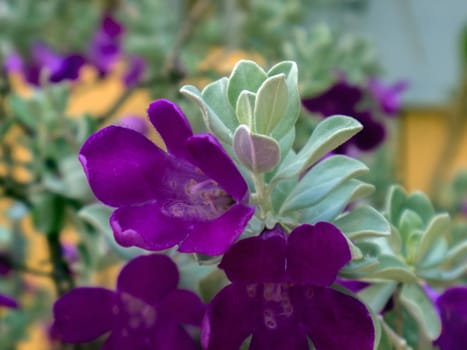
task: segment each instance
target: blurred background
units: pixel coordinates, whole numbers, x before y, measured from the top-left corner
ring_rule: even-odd
[[[435,1],[398,0],[390,1],[353,0],[74,0],[0,0],[0,292],[15,299],[0,309],[0,349],[62,349],[49,330],[52,304],[56,297],[75,285],[91,284],[112,287],[118,266],[132,255],[114,245],[109,227],[103,227],[100,219],[89,215],[82,209],[94,200],[77,159],[78,150],[90,133],[105,125],[120,124],[145,133],[163,147],[162,143],[145,119],[147,106],[153,99],[168,98],[179,103],[197,130],[203,130],[199,109],[179,93],[180,86],[191,84],[201,89],[210,82],[229,74],[239,59],[250,59],[267,68],[281,60],[294,60],[298,63],[300,92],[303,104],[297,135],[297,147],[304,143],[319,120],[333,114],[347,114],[360,120],[365,127],[359,138],[339,148],[339,152],[363,159],[370,167],[369,181],[377,186],[370,200],[383,211],[386,190],[393,183],[402,183],[409,191],[422,190],[429,194],[438,210],[447,210],[456,218],[459,230],[466,229],[467,201],[467,4],[464,0]]]

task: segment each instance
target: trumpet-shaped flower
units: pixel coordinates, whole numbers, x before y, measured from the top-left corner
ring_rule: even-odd
[[[96,32],[90,44],[88,55],[90,62],[95,66],[101,77],[106,76],[120,57],[122,49],[122,39],[124,31],[124,27],[110,15],[105,15],[101,20],[100,26]]]
[[[0,307],[5,307],[10,308],[17,309],[19,306],[16,300],[13,298],[9,296],[2,294],[0,294]]]
[[[210,255],[218,255],[226,251],[241,234],[254,213],[254,209],[244,204],[248,196],[248,186],[231,159],[214,136],[208,133],[193,135],[190,125],[180,109],[172,102],[165,100],[158,100],[151,104],[148,111],[150,120],[164,140],[168,152],[163,151],[141,134],[130,129],[116,126],[110,126],[101,130],[89,138],[80,151],[80,159],[92,189],[98,199],[104,203],[117,208],[109,219],[117,242],[123,246],[135,246],[150,250],[162,250],[178,244],[181,252],[194,252]]]
[[[116,291],[94,287],[80,287],[69,292],[56,301],[53,308],[54,318],[52,329],[53,336],[65,342],[78,343],[91,341],[104,334],[110,333],[102,349],[110,350],[125,349],[163,349],[186,350],[197,349],[195,342],[181,324],[199,326],[205,309],[204,305],[196,295],[190,291],[177,289],[179,277],[176,265],[167,256],[154,254],[135,258],[123,268],[118,277]]]
[[[354,137],[339,147],[335,152],[342,153],[349,153],[351,147],[355,147],[360,150],[365,151],[369,151],[380,145],[384,140],[386,135],[386,131],[383,123],[376,119],[369,110],[360,110],[359,105],[363,97],[363,92],[361,88],[355,85],[350,84],[344,80],[340,80],[334,85],[318,96],[306,98],[302,100],[303,105],[308,111],[322,115],[323,117],[327,117],[338,114],[348,115],[358,120],[363,126],[363,130]]]
[[[404,80],[399,81],[391,85],[386,85],[378,79],[374,78],[369,80],[368,85],[369,89],[371,93],[378,103],[381,109],[389,116],[394,116],[398,114],[401,108],[401,96],[404,91],[408,88],[408,82]]]
[[[23,60],[18,54],[11,54],[6,63],[6,69],[9,71],[15,71],[21,73],[26,81],[33,85],[40,85],[41,71],[48,70],[48,78],[50,82],[56,83],[65,80],[75,80],[78,78],[80,69],[85,63],[85,59],[82,55],[76,54],[62,55],[55,52],[49,47],[42,43],[36,43],[31,50],[31,57],[27,60]]]
[[[248,336],[252,335],[249,349],[256,350],[270,349],[281,350],[309,350],[308,338],[312,341],[317,350],[329,350],[352,349],[359,350],[372,349],[374,340],[374,328],[369,312],[361,302],[350,296],[329,287],[335,281],[338,271],[352,258],[346,239],[336,227],[328,223],[320,222],[314,225],[300,225],[288,237],[278,225],[272,230],[265,231],[259,236],[245,239],[238,242],[226,252],[219,266],[223,269],[232,283],[219,292],[208,307],[202,328],[202,343],[206,350],[238,350]]]
[[[442,321],[442,331],[440,337],[434,342],[442,350],[454,350],[467,348],[467,286],[459,286],[448,289],[442,294],[436,298],[436,305]]]

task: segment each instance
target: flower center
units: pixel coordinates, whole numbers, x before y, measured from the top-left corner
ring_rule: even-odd
[[[275,329],[282,320],[292,317],[294,312],[294,308],[291,302],[290,293],[290,288],[293,286],[289,283],[266,283],[262,284],[247,284],[246,289],[247,295],[251,298],[256,298],[262,305],[261,318],[265,326],[270,329]]]
[[[149,328],[154,325],[157,317],[157,313],[154,307],[135,297],[127,293],[121,293],[119,306],[114,307],[113,312],[117,315],[121,314],[121,316],[127,319],[127,324],[130,329]]]
[[[231,196],[226,193],[214,180],[208,179],[197,180],[191,178],[185,184],[183,190],[184,194],[183,199],[172,201],[165,207],[166,213],[171,216],[190,220],[205,221],[211,221],[221,216],[227,209],[231,207],[234,202]]]

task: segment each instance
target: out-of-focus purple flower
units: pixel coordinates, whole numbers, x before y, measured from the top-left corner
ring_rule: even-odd
[[[127,115],[120,119],[118,125],[124,127],[131,129],[140,133],[144,135],[148,132],[148,126],[144,118],[139,116],[133,115]]]
[[[452,287],[436,298],[436,305],[441,318],[442,326],[441,336],[434,342],[442,350],[454,350],[467,349],[467,286],[462,286],[460,287]],[[430,296],[433,297],[432,293]]]
[[[16,309],[19,308],[19,305],[15,299],[9,296],[2,294],[0,294],[0,307],[4,307]]]
[[[385,140],[386,134],[386,130],[383,123],[375,118],[369,110],[361,110],[358,105],[363,97],[363,90],[358,86],[350,84],[344,80],[340,80],[319,96],[304,98],[302,101],[303,106],[309,111],[327,117],[338,114],[348,115],[358,120],[363,126],[363,130],[351,139],[335,150],[336,153],[340,153],[347,154],[352,152],[352,147],[362,151],[370,151],[376,148]]]
[[[67,261],[71,264],[75,264],[79,262],[80,260],[79,253],[76,244],[68,243],[66,243],[62,245],[62,254]]]
[[[320,95],[303,99],[302,102],[303,106],[310,112],[320,114],[324,117],[328,117],[333,115],[340,114],[352,116],[355,114],[357,105],[363,97],[363,93],[361,88],[357,86],[349,84],[346,80],[340,80]]]
[[[369,90],[378,103],[381,109],[386,115],[390,116],[394,116],[398,114],[400,110],[401,106],[401,95],[408,87],[408,81],[399,81],[391,85],[386,85],[382,83],[379,79],[374,78],[369,80],[368,85]]]
[[[150,120],[164,141],[168,152],[164,152],[141,134],[130,129],[117,126],[110,126],[101,130],[90,137],[81,149],[79,157],[89,181],[91,188],[98,199],[106,204],[117,208],[109,219],[117,242],[123,246],[135,246],[150,250],[162,250],[178,244],[181,252],[196,252],[208,255],[216,255],[224,253],[241,234],[254,213],[254,208],[245,205],[248,195],[248,186],[233,162],[214,136],[206,133],[194,135],[188,121],[178,106],[167,100],[158,100],[151,104],[148,111]]]
[[[319,222],[313,226],[305,224],[297,227],[288,237],[278,225],[272,230],[266,230],[259,236],[245,239],[238,242],[226,252],[219,266],[226,274],[232,283],[220,291],[209,305],[203,322],[201,335],[203,347],[208,350],[237,350],[249,335],[253,335],[249,349],[261,350],[266,349],[286,350],[291,349],[309,349],[307,340],[309,336],[317,350],[352,349],[358,350],[373,349],[374,337],[374,329],[369,311],[359,300],[328,287],[335,281],[338,271],[352,258],[346,239],[336,227],[329,223]]]
[[[14,52],[12,52],[5,58],[4,68],[9,72],[21,73],[23,70],[23,62],[21,57],[18,53]]]
[[[51,334],[65,342],[74,343],[88,342],[102,335],[111,332],[102,349],[110,350],[131,349],[164,349],[191,350],[197,349],[196,344],[181,324],[199,326],[204,313],[204,306],[197,295],[189,291],[177,289],[179,277],[176,265],[166,256],[153,254],[135,258],[126,265],[119,274],[116,291],[95,287],[82,287],[74,289],[56,301],[53,309],[54,319]]]
[[[143,78],[146,66],[143,58],[138,56],[130,56],[128,59],[128,65],[127,69],[123,78],[124,83],[127,87],[131,87],[139,83]]]
[[[6,66],[9,71],[21,72],[28,83],[38,86],[40,85],[40,77],[42,70],[47,70],[49,81],[54,83],[63,81],[64,80],[75,80],[78,78],[80,69],[85,63],[85,58],[79,54],[61,55],[55,52],[45,44],[41,43],[37,43],[32,47],[31,56],[28,60],[24,60],[16,54],[11,54]]]
[[[91,42],[88,53],[89,61],[95,66],[98,71],[100,76],[103,77],[109,73],[112,67],[117,61],[121,55],[122,37],[124,30],[123,25],[109,15],[105,15],[101,20],[100,25]]]

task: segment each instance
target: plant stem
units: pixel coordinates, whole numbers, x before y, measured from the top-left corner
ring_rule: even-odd
[[[70,290],[74,287],[74,282],[71,274],[71,270],[67,263],[62,254],[62,249],[59,238],[60,237],[59,232],[52,232],[47,235],[47,242],[49,250],[50,258],[53,268],[52,274],[51,276],[53,280],[58,297],[61,296]]]

